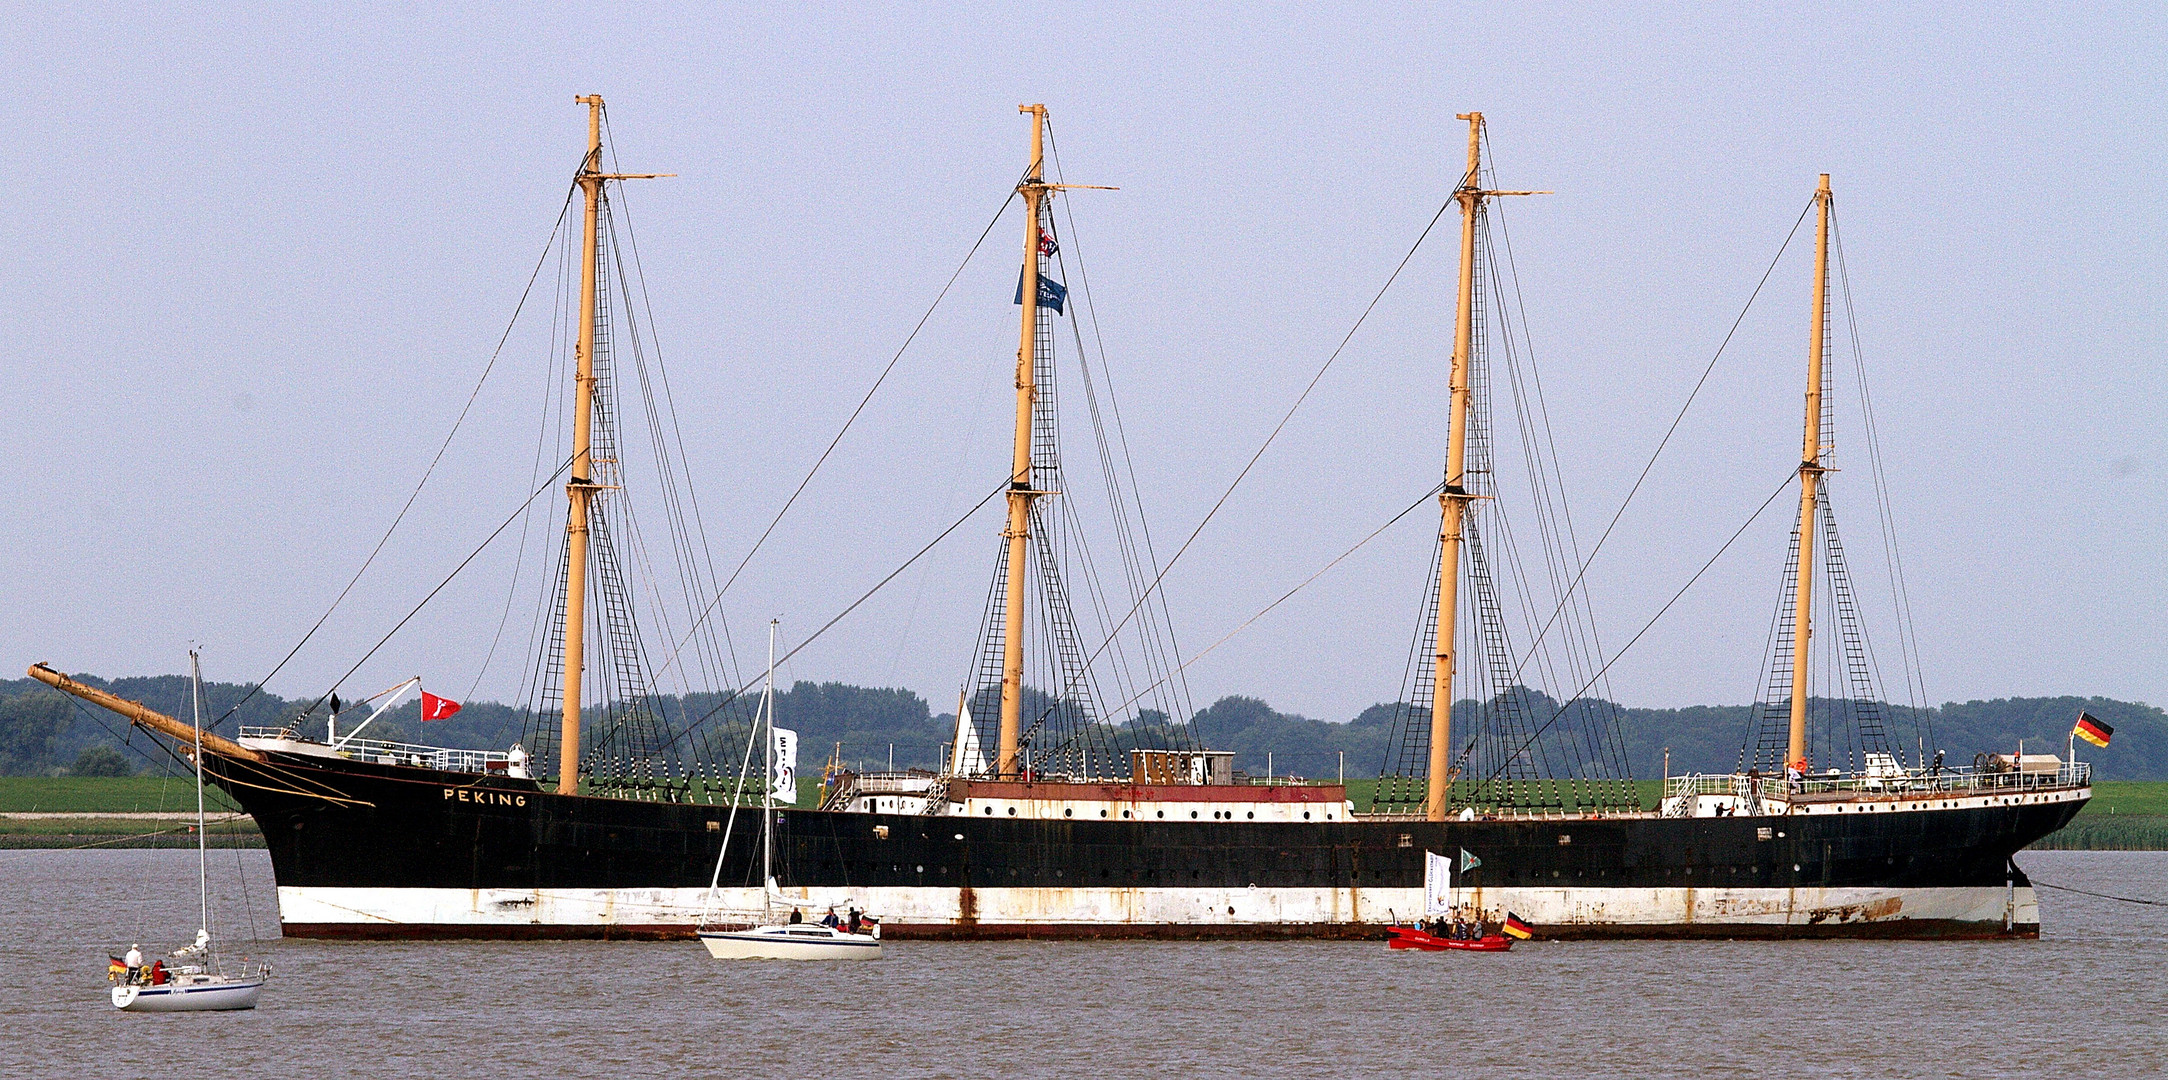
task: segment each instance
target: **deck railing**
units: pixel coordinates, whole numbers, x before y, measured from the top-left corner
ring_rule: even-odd
[[[1734,796],[1743,800],[1840,795],[1915,797],[1922,795],[2000,793],[2081,787],[2090,783],[2091,764],[2084,762],[2062,762],[2052,769],[2011,769],[1984,771],[1971,767],[1885,770],[1868,773],[1835,775],[1811,775],[1795,781],[1777,777],[1752,777],[1741,774],[1692,774],[1668,778],[1665,803],[1701,795]]]
[[[415,766],[453,772],[490,773],[504,774],[510,771],[512,759],[509,752],[439,747],[391,741],[351,738],[326,747],[341,757],[359,761]],[[260,727],[243,726],[239,731],[239,738],[314,742],[304,739],[292,728]]]

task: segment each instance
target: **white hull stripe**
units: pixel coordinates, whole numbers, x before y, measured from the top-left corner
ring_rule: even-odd
[[[886,887],[882,888],[787,890],[788,898],[812,912],[853,905],[881,918],[889,931],[918,927],[1126,927],[1215,928],[1383,925],[1421,915],[1424,896],[1420,888],[980,888]],[[1457,902],[1511,911],[1540,928],[1631,931],[1635,927],[1816,927],[1913,921],[2023,927],[2037,926],[2040,913],[2033,888],[1992,886],[1911,888],[1494,888],[1454,890]],[[397,927],[515,931],[527,927],[695,927],[704,911],[756,908],[763,902],[759,889],[723,889],[711,900],[702,888],[499,890],[280,886],[281,921],[289,926],[350,927],[362,933],[394,932]]]

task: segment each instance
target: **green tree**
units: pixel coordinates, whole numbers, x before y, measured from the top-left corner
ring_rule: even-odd
[[[122,777],[135,775],[135,771],[129,761],[120,753],[109,746],[97,745],[86,748],[78,755],[69,771],[73,777]]]

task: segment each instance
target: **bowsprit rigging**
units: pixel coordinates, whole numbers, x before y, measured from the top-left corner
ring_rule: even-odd
[[[2087,766],[2046,755],[1994,755],[1955,769],[1902,759],[1828,505],[1828,253],[1837,246],[1823,184],[1800,508],[1766,697],[1738,774],[1669,777],[1658,807],[1634,801],[1605,673],[1668,608],[1606,657],[1582,582],[1609,526],[1585,555],[1572,527],[1529,335],[1510,244],[1487,170],[1482,115],[1469,113],[1468,164],[1454,190],[1462,228],[1439,528],[1375,809],[1359,813],[1343,784],[1235,775],[1230,754],[1199,745],[1160,583],[1198,531],[1161,563],[1151,549],[1103,350],[1088,349],[1078,315],[1095,317],[1075,237],[1050,209],[1063,184],[1044,106],[1024,106],[1034,125],[1030,161],[1015,194],[1025,205],[1013,454],[1001,483],[909,560],[790,651],[804,648],[992,501],[1007,503],[983,625],[960,693],[956,738],[939,773],[838,775],[819,809],[791,807],[781,763],[746,791],[754,734],[716,607],[721,597],[687,483],[659,351],[639,329],[637,250],[621,227],[623,173],[604,171],[601,100],[590,95],[588,151],[574,180],[585,210],[577,252],[567,237],[560,277],[571,407],[536,458],[536,497],[566,478],[567,523],[537,616],[527,690],[535,772],[511,754],[308,737],[294,728],[243,728],[229,741],[35,665],[32,676],[201,753],[202,769],[256,819],[273,862],[286,935],[354,937],[691,937],[703,912],[781,906],[864,910],[889,937],[1380,937],[1396,916],[1432,905],[1513,912],[1535,936],[2037,936],[2038,901],[2010,855],[2066,823],[2091,797]],[[1082,387],[1111,530],[1094,530],[1064,466],[1058,392]],[[631,495],[659,489],[679,595],[665,592]],[[1822,676],[1873,710],[1814,712],[1812,618],[1837,626]],[[636,385],[656,467],[653,486],[628,462],[619,396]],[[730,809],[764,800],[761,830],[730,827]],[[1118,552],[1098,560],[1085,538],[1109,533]],[[1672,601],[1747,531],[1758,509]],[[1509,431],[1494,425],[1492,405],[1511,403]],[[1059,342],[1077,354],[1055,378]]]

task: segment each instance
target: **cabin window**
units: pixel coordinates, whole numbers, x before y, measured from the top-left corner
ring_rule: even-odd
[[[1191,812],[1191,816],[1194,820],[1199,817],[1199,812],[1194,810]]]
[[[1305,811],[1303,814],[1303,820],[1311,820],[1311,812]]]
[[[1009,816],[1016,816],[1017,812],[1016,808],[1012,806],[1008,808],[1007,812]]]
[[[1064,808],[1064,817],[1073,817],[1073,808]]]
[[[1108,811],[1104,809],[1099,811],[1099,816],[1102,818],[1106,818],[1108,815]]]
[[[991,816],[994,812],[993,808],[990,806],[985,808],[985,815]]]
[[[1247,812],[1247,817],[1250,819],[1254,819],[1256,815],[1254,811]]]

